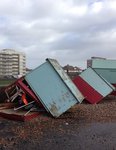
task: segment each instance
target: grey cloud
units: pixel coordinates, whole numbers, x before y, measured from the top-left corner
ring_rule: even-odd
[[[5,0],[0,2],[0,48],[14,48],[25,52],[27,56],[27,67],[33,68],[37,66],[43,62],[45,58],[50,57],[58,59],[61,65],[70,64],[76,65],[82,67],[86,67],[86,60],[92,56],[99,56],[106,57],[115,58],[115,52],[116,46],[115,42],[116,36],[116,11],[115,4],[113,8],[110,5],[113,0],[86,0],[55,0],[42,0],[44,1],[36,0],[21,0],[16,3],[15,0]],[[97,3],[100,2],[103,4],[99,12],[93,12],[92,10],[95,2]],[[83,9],[75,10],[76,7]],[[83,10],[84,6],[88,9]],[[78,14],[80,10],[82,13]],[[72,11],[74,7],[74,12]]]

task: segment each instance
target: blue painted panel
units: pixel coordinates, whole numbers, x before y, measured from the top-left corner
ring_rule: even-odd
[[[89,68],[87,69],[79,75],[90,85],[99,93],[103,96],[105,97],[107,95],[112,92],[115,88],[108,82],[102,77],[97,74],[92,68]]]
[[[57,117],[61,115],[64,112],[70,108],[70,107],[79,102],[75,95],[71,92],[70,88],[67,86],[66,85],[62,78],[59,75],[50,62],[48,61],[43,64],[28,74],[27,74],[25,78],[28,83],[34,92],[40,100],[41,102],[47,110],[48,111],[55,117]],[[80,99],[81,99],[84,97],[82,96]],[[60,70],[60,65],[59,68]],[[71,86],[71,83],[70,84]],[[78,94],[78,91],[77,92]]]
[[[113,84],[116,84],[116,69],[103,69],[98,68],[94,69],[94,70],[103,77],[109,82]]]
[[[80,91],[79,91],[75,85],[76,84],[72,84],[72,81],[62,68],[60,66],[56,60],[52,59],[47,59],[47,60],[52,66],[58,74],[62,80],[70,90],[74,96],[78,99],[79,102],[82,102],[84,98]]]
[[[116,69],[116,60],[109,60],[105,59],[107,60],[101,59],[94,59],[90,62],[92,62],[91,67],[94,68],[103,68]]]

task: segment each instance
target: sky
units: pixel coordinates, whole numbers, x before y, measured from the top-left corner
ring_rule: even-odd
[[[4,0],[0,2],[0,49],[8,48],[13,49],[24,52],[26,54],[27,62],[27,67],[32,69],[36,67],[45,62],[45,58],[50,58],[57,59],[59,63],[63,66],[68,64],[82,68],[86,68],[86,60],[92,57],[92,56],[103,57],[110,59],[116,59],[116,0]]]

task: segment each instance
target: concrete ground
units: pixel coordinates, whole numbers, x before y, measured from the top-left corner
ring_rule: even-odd
[[[112,97],[101,101],[99,104],[95,104],[95,105],[85,103],[81,104],[79,104],[73,107],[68,111],[58,118],[56,119],[53,118],[47,114],[40,115],[39,117],[30,121],[26,122],[20,122],[12,121],[1,118],[0,119],[0,150],[56,150],[110,150],[116,150],[116,100]]]

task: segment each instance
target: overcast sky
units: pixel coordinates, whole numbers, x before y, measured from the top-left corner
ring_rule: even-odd
[[[44,62],[46,58],[53,58],[57,59],[62,66],[68,64],[84,68],[86,67],[86,60],[92,56],[99,56],[108,58],[112,59],[116,59],[116,0],[1,0],[0,3],[0,49],[6,48],[10,48],[25,52],[27,56],[27,67],[34,68]]]

